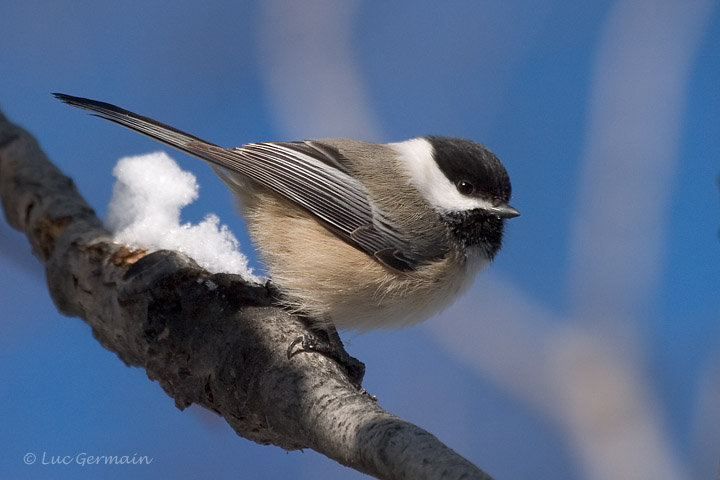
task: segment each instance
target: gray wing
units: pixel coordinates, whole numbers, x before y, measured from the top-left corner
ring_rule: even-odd
[[[243,175],[287,198],[303,208],[316,218],[331,232],[349,244],[372,256],[385,265],[399,271],[411,271],[433,259],[414,251],[408,238],[394,226],[384,213],[374,206],[364,186],[352,176],[341,153],[333,147],[319,142],[255,143],[232,149],[226,149],[151,119],[103,102],[61,94],[53,94],[60,100],[72,106],[88,110],[100,117],[141,133],[213,164]]]

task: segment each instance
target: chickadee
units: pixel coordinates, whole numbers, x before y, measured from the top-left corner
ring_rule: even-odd
[[[103,102],[61,94],[53,94],[62,101],[160,141],[206,161],[237,196],[250,233],[272,279],[281,292],[286,306],[321,322],[316,326],[365,331],[378,328],[403,327],[422,321],[449,305],[470,286],[477,272],[489,264],[501,247],[505,219],[520,215],[510,204],[511,186],[507,171],[495,155],[483,146],[467,139],[432,136],[420,137],[397,143],[378,144],[346,139],[328,139],[287,142],[252,143],[236,148],[223,148],[159,122]]]

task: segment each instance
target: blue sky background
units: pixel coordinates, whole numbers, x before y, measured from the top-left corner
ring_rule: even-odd
[[[365,386],[387,410],[422,426],[498,479],[541,478],[568,479],[697,479],[717,477],[720,454],[720,273],[718,178],[720,161],[720,9],[714,0],[520,1],[282,1],[201,2],[4,0],[0,6],[0,109],[12,120],[28,128],[101,216],[112,192],[112,168],[119,157],[159,150],[159,144],[64,106],[49,95],[55,91],[101,99],[150,116],[227,147],[259,141],[343,136],[385,143],[431,133],[464,136],[486,144],[503,160],[513,180],[514,204],[523,215],[510,223],[504,250],[467,295],[446,313],[408,330],[345,336],[349,352],[367,364]],[[313,452],[289,452],[240,439],[220,418],[195,406],[181,413],[157,384],[101,347],[81,319],[61,317],[48,297],[42,269],[22,235],[0,222],[0,473],[2,478],[281,478],[359,478],[364,477]],[[237,234],[248,253],[252,250],[225,188],[201,162],[171,150],[170,155],[199,178],[201,198],[183,212],[183,220],[196,222],[212,211]],[[52,455],[148,455],[152,465],[132,466],[24,465],[24,454]]]

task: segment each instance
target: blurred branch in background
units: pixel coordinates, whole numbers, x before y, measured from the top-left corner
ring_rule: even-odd
[[[104,347],[116,353],[127,365],[143,367],[151,380],[158,381],[181,410],[195,403],[222,415],[239,435],[261,444],[272,444],[287,449],[311,448],[342,464],[383,479],[490,479],[490,477],[425,431],[386,412],[360,386],[365,368],[345,352],[337,337],[328,340],[336,354],[331,357],[313,352],[301,352],[288,359],[287,348],[299,336],[314,336],[303,322],[273,305],[270,288],[250,283],[235,274],[210,274],[183,255],[165,249],[150,254],[115,243],[93,211],[79,195],[72,181],[51,164],[29,133],[11,123],[0,112],[0,197],[8,224],[25,233],[36,255],[44,263],[49,290],[58,309],[64,314],[84,318]]]
[[[644,340],[661,268],[668,208],[678,156],[689,77],[702,35],[706,32],[713,4],[710,0],[662,1],[633,0],[616,2],[609,13],[597,51],[591,95],[587,135],[579,183],[568,288],[571,313],[566,316],[551,312],[499,278],[489,275],[480,279],[477,300],[488,313],[479,326],[466,311],[456,314],[456,329],[437,328],[442,322],[428,323],[440,339],[477,370],[557,424],[565,433],[586,478],[594,480],[624,479],[681,480],[691,476],[680,460],[662,411],[662,400],[649,378]],[[502,306],[492,301],[503,297]]]

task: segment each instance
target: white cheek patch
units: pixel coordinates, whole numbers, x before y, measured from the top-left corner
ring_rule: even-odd
[[[401,142],[387,144],[399,153],[398,158],[400,164],[406,171],[411,181],[428,203],[438,209],[448,211],[460,211],[476,209],[489,209],[493,207],[491,203],[482,199],[468,197],[461,194],[439,168],[433,157],[433,146],[427,139],[419,137]]]

